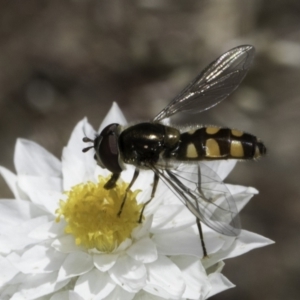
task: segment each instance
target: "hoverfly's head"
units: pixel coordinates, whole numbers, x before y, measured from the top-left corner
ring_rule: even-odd
[[[99,135],[93,140],[87,137],[83,137],[83,142],[93,142],[93,146],[86,147],[81,151],[86,152],[92,148],[96,149],[94,157],[100,167],[108,169],[111,173],[121,173],[122,169],[119,159],[119,149],[118,145],[119,129],[119,124],[114,123],[105,127]]]

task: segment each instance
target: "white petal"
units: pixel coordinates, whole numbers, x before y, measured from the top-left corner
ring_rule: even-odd
[[[95,268],[89,272],[85,274],[80,276],[77,281],[75,286],[74,291],[79,294],[82,298],[87,299],[102,299],[109,295],[114,289],[116,285],[111,279],[107,273],[103,273]]]
[[[254,195],[259,193],[258,190],[252,187],[241,186],[239,185],[226,184],[231,194],[233,195],[242,193],[243,194],[250,194]]]
[[[269,245],[274,242],[269,239],[254,233],[244,230],[242,230],[239,236],[233,239],[233,244],[232,242],[228,243],[226,242],[220,250],[207,258],[203,260],[203,264],[206,269],[225,259],[235,257],[250,251],[253,249]],[[229,237],[223,237],[227,240],[233,238]]]
[[[132,243],[132,240],[128,238],[120,244],[113,252],[114,254],[118,254],[123,253],[126,249],[130,247]]]
[[[113,290],[114,291],[102,300],[132,300],[134,298],[135,294],[136,293],[130,293],[118,286],[115,286],[117,287]],[[101,300],[99,299],[97,298],[97,300]]]
[[[0,285],[1,287],[13,278],[19,271],[17,268],[15,268],[13,264],[7,258],[0,255],[0,271],[1,269],[0,278]]]
[[[56,291],[68,284],[69,279],[58,283],[56,280],[57,276],[57,272],[46,274],[41,274],[27,275],[25,281],[20,284],[18,293],[17,291],[10,300],[15,300],[34,299],[47,295]]]
[[[203,252],[201,244],[199,235],[194,228],[188,228],[183,230],[175,232],[164,234],[155,234],[152,238],[156,245],[159,254],[170,255],[189,255],[196,256],[202,258],[203,256]],[[204,240],[208,254],[214,253],[221,249],[225,242],[223,237],[211,231],[207,232],[203,231],[204,235]]]
[[[21,258],[16,266],[20,271],[26,274],[43,273],[47,273],[59,270],[66,257],[66,254],[61,253],[52,248],[42,245],[36,245],[24,252]]]
[[[132,232],[132,237],[137,240],[143,238],[144,236],[148,236],[149,234],[153,219],[153,215],[151,215],[143,221],[143,223],[134,228]]]
[[[8,300],[12,299],[12,296],[19,291],[20,284],[26,281],[27,279],[27,275],[23,274],[20,271],[15,277],[10,280],[9,284],[3,287],[0,292],[1,294],[1,300],[3,299]],[[19,296],[18,300],[19,299],[24,299]]]
[[[0,204],[0,224],[12,225],[16,225],[31,219],[39,216],[44,215],[44,211],[37,207],[35,205],[30,202],[23,200],[9,200],[1,199]]]
[[[180,299],[185,290],[185,282],[182,274],[180,270],[171,260],[164,256],[159,255],[157,260],[154,263],[146,264],[147,272],[147,284],[144,288],[144,290],[152,294],[168,299]]]
[[[237,160],[221,160],[217,161],[206,161],[200,162],[211,168],[214,172],[218,174],[219,178],[220,177],[223,181],[233,169],[235,166],[237,162]]]
[[[49,152],[42,147],[35,143],[31,141],[23,139],[18,139],[16,144],[14,160],[15,167],[18,175],[22,174],[36,176],[48,176],[61,177],[61,164],[59,160]]]
[[[210,291],[205,297],[205,299],[209,298],[216,294],[228,289],[231,288],[235,287],[235,285],[230,282],[227,278],[220,273],[213,273],[208,276],[211,285],[211,289]]]
[[[60,236],[64,234],[64,229],[66,225],[64,220],[60,220],[60,222],[55,222],[57,221],[53,220],[52,221],[45,223],[40,226],[39,226],[29,233],[29,237],[38,240],[45,240],[55,238]]]
[[[126,119],[116,102],[113,102],[112,106],[104,119],[101,124],[98,132],[100,132],[107,126],[112,123],[117,123],[121,125],[126,125],[127,123]]]
[[[160,181],[158,184],[157,190],[155,194],[155,198],[151,202],[149,205],[154,203],[155,202],[161,203],[165,205],[171,205],[180,203],[180,201],[174,194],[171,190],[171,189],[167,187],[164,183]],[[151,181],[150,181],[151,183],[153,182]]]
[[[20,188],[23,192],[27,194],[31,201],[38,207],[39,207],[45,211],[53,214],[53,210],[56,206],[57,209],[57,203],[61,196],[62,186],[62,182],[60,178],[52,177],[39,177],[19,175],[18,180],[18,184]]]
[[[115,263],[119,255],[120,254],[94,254],[93,257],[95,267],[99,270],[103,272],[105,272],[109,270]]]
[[[210,267],[206,269],[206,272],[208,275],[214,273],[221,273],[225,265],[226,264],[222,261],[219,261],[219,262]]]
[[[234,199],[234,201],[236,204],[239,213],[250,200],[255,194],[258,194],[258,191],[254,188],[235,185],[226,184],[226,185],[228,188]]]
[[[0,173],[4,179],[16,199],[24,199],[24,200],[28,198],[19,188],[17,183],[18,179],[16,175],[9,170],[5,168],[0,166]]]
[[[133,299],[134,300],[164,300],[165,298],[160,297],[149,293],[145,291],[141,291],[137,293]]]
[[[154,215],[151,230],[152,233],[165,233],[177,231],[185,228],[195,224],[195,217],[187,208],[180,204],[171,204],[169,205],[161,205],[156,211]]]
[[[72,235],[68,234],[66,235],[64,235],[54,240],[52,244],[50,245],[53,247],[57,250],[64,253],[69,253],[78,251],[82,250],[83,252],[85,248],[81,246],[76,245],[75,240],[75,239]]]
[[[31,244],[36,243],[36,240],[32,239],[28,237],[29,233],[30,232],[36,227],[41,225],[49,221],[48,217],[46,216],[41,216],[15,226],[6,227],[3,234],[0,237],[0,249],[1,247],[5,248],[0,250],[6,253],[6,251],[5,247],[9,247],[11,251],[12,250],[15,250],[22,249]]]
[[[139,189],[143,191],[148,188],[148,185],[150,188],[152,183],[154,178],[153,171],[151,170],[142,170],[139,175],[132,187],[133,190]],[[121,179],[125,182],[130,182],[132,179],[135,169],[135,167],[131,165],[126,165],[126,170],[124,170],[121,174]],[[151,189],[150,189],[150,193],[151,193]]]
[[[76,293],[76,292],[70,290],[68,291],[64,291],[55,293],[50,299],[51,300],[84,300],[87,298],[83,298]]]
[[[112,279],[120,286],[127,291],[131,293],[135,293],[142,289],[146,283],[146,270],[145,266],[141,263],[136,261],[127,255],[121,255],[118,259],[112,268],[108,271]]]
[[[19,285],[21,283],[25,282],[28,275],[24,274],[20,272],[15,276],[15,277],[10,280],[9,285]],[[18,286],[17,289],[18,291]]]
[[[57,281],[62,281],[68,278],[69,278],[84,274],[91,270],[93,267],[93,261],[91,255],[88,254],[83,252],[77,251],[78,252],[73,252],[69,254],[68,254],[59,271],[58,277]]]
[[[182,297],[190,299],[199,299],[204,289],[209,283],[205,270],[202,265],[199,258],[194,257],[190,256],[174,256],[170,259],[181,269],[182,274],[185,281],[186,287],[185,291]]]
[[[61,192],[62,190],[62,181],[60,178],[56,177],[48,177],[44,176],[40,177],[35,176],[19,175],[18,178],[18,183],[20,187],[24,192],[30,196],[34,197],[34,193],[38,190],[43,190]]]
[[[15,228],[15,234],[18,235],[22,235],[22,234],[27,237],[28,237],[29,233],[35,228],[49,222],[49,219],[52,217],[48,215],[44,215],[34,218],[33,218],[27,221],[23,222],[16,227]],[[12,237],[15,239],[16,239],[16,237]]]
[[[9,237],[7,236],[0,236],[0,253],[5,254],[9,254],[11,252],[12,248],[12,242],[11,242]],[[6,228],[2,226],[1,229],[1,230],[5,230],[6,232]]]
[[[93,164],[95,167],[94,178],[96,179],[96,183],[99,176],[101,176],[105,178],[109,177],[110,178],[112,173],[109,170],[101,168],[100,166],[96,165],[96,163],[94,160]],[[95,180],[90,180],[93,182],[95,182]]]
[[[59,200],[63,199],[62,198],[62,194],[60,192],[52,191],[40,191],[36,193],[35,196],[40,198],[41,199],[40,204],[47,212],[54,216],[56,216],[55,212],[59,206]]]
[[[87,163],[84,160],[77,157],[70,148],[64,148],[63,150],[62,161],[63,183],[63,189],[66,190],[70,190],[73,186],[89,180],[93,180],[94,175],[93,173],[95,172],[90,172],[90,168],[89,170]],[[92,165],[92,167],[95,168],[95,164]],[[83,156],[86,153],[82,153]]]
[[[248,252],[256,248],[258,248],[266,246],[274,243],[275,242],[271,240],[255,233],[244,230],[242,230],[241,233],[236,239],[235,243],[226,257],[227,258],[235,257]]]
[[[156,246],[153,242],[149,237],[145,237],[145,238],[139,240],[134,243],[133,244],[126,252],[129,256],[138,261],[145,263],[149,263],[155,261],[157,258],[157,251]]]

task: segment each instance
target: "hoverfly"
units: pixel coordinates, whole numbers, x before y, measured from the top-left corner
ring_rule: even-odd
[[[195,215],[201,241],[204,258],[207,254],[200,221],[219,233],[230,236],[237,236],[240,231],[240,224],[237,209],[233,198],[226,186],[214,171],[201,162],[214,160],[235,159],[244,160],[255,159],[265,154],[266,149],[263,143],[253,135],[233,129],[209,126],[198,126],[181,129],[174,126],[167,126],[162,123],[163,120],[179,112],[198,113],[214,107],[236,89],[246,74],[251,64],[254,54],[254,47],[249,45],[243,45],[232,49],[222,55],[210,64],[151,121],[123,127],[116,123],[108,125],[95,139],[83,138],[83,142],[93,142],[92,146],[84,148],[83,153],[94,147],[95,151],[95,159],[98,165],[112,172],[111,177],[105,185],[106,190],[114,187],[121,173],[125,168],[125,164],[130,164],[136,167],[133,177],[125,193],[118,215],[120,216],[126,201],[127,194],[137,178],[141,169],[153,170],[154,176],[151,198],[144,204],[138,221],[141,222],[146,205],[154,198],[159,179],[163,181],[193,214]],[[190,171],[191,167],[194,171]]]

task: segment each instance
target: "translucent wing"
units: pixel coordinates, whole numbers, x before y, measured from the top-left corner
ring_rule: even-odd
[[[223,100],[236,89],[246,74],[251,64],[255,50],[253,46],[247,45],[243,45],[232,49],[222,55],[214,61],[205,69],[181,92],[155,117],[153,121],[159,121],[179,112],[198,113],[208,109],[216,105]]]
[[[162,170],[152,166],[153,171],[158,174],[160,178],[195,216],[197,218],[215,231],[228,236],[235,236],[239,235],[241,227],[237,208],[234,199],[226,186],[214,171],[204,164],[200,163],[193,165],[180,164],[176,170]]]

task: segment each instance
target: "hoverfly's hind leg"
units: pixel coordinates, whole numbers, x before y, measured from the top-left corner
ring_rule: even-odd
[[[116,185],[116,183],[120,176],[120,173],[113,173],[110,179],[105,183],[104,188],[108,190],[114,188]]]
[[[203,252],[203,258],[207,257],[208,256],[207,253],[206,247],[205,245],[203,233],[201,223],[199,219],[197,217],[196,219],[196,223],[197,225],[200,238],[200,240]]]
[[[203,252],[203,258],[208,257],[207,252],[204,240],[204,238],[201,223],[199,218],[196,218],[196,222],[200,238],[200,240]],[[201,188],[201,172],[199,164],[198,166],[198,190],[200,194],[203,198],[205,201],[209,201],[205,196]],[[195,201],[196,207],[199,212],[199,205],[198,201]]]
[[[150,199],[146,202],[144,204],[142,209],[140,213],[140,217],[139,218],[138,223],[142,223],[143,213],[145,209],[146,205],[148,205],[151,201],[154,198],[157,187],[159,181],[159,177],[157,173],[154,173],[154,177],[152,190]]]
[[[190,188],[184,185],[184,183],[169,170],[166,170],[166,172],[169,177],[163,177],[175,193],[175,195],[182,197],[184,205],[196,216],[196,222],[198,229],[200,241],[203,252],[203,258],[208,257],[207,252],[205,244],[204,239],[202,228],[200,221],[201,217],[201,211],[199,205],[199,198],[207,200],[204,195],[201,188],[201,174],[200,167],[198,164],[198,179],[196,183],[197,187],[197,191],[199,192],[199,195],[195,194]]]
[[[132,179],[130,183],[126,189],[120,209],[117,215],[118,215],[119,218],[121,214],[127,198],[128,191],[129,191],[136,180],[139,174],[139,170],[140,169],[136,168]]]

